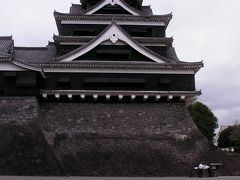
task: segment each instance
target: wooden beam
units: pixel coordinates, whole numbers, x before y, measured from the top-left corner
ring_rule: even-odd
[[[162,98],[161,97],[160,95],[156,95],[155,100],[158,101]]]
[[[98,99],[98,95],[96,94],[95,95],[94,93],[93,98],[95,101]]]
[[[109,95],[106,95],[106,100],[110,100],[111,99],[111,95],[107,94]]]
[[[124,96],[122,95],[118,95],[118,100],[121,101],[122,100]]]
[[[168,101],[171,101],[173,99],[173,95],[169,95],[168,97]]]
[[[55,98],[57,99],[60,99],[60,94],[55,94]]]
[[[143,98],[144,102],[145,101],[150,97],[148,95],[144,95]]]
[[[72,94],[68,94],[68,97],[71,101],[73,97],[73,95]]]
[[[136,95],[131,95],[131,100],[134,101],[136,97]]]
[[[42,93],[42,97],[45,99],[49,98],[48,97],[48,94],[44,93],[43,95]]]

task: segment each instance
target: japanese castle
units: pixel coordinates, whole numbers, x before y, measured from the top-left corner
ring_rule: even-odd
[[[166,35],[167,28],[172,18],[172,14],[160,15],[154,15],[150,6],[143,5],[143,0],[80,0],[80,3],[71,5],[69,13],[54,12],[58,33],[46,47],[16,47],[11,36],[0,36],[0,136],[1,142],[0,151],[3,155],[0,159],[0,175],[34,175],[51,176],[55,175],[86,176],[133,176],[149,177],[156,176],[188,176],[190,168],[202,161],[209,162],[226,162],[223,155],[214,149],[205,136],[203,136],[192,119],[186,105],[194,101],[202,93],[195,88],[195,75],[203,66],[203,62],[187,62],[179,60],[173,45],[173,38]]]
[[[13,37],[0,37],[0,95],[5,96],[35,96],[44,101],[52,100],[57,101],[65,100],[70,102],[74,100],[81,102],[96,101],[129,101],[174,102],[191,100],[202,93],[195,90],[195,75],[203,66],[203,62],[185,62],[178,59],[174,47],[172,46],[173,38],[166,36],[166,30],[170,21],[172,18],[172,14],[160,15],[154,15],[150,7],[141,5],[143,0],[81,0],[81,4],[72,4],[69,13],[54,12],[59,35],[54,35],[53,40],[45,47],[15,47]]]

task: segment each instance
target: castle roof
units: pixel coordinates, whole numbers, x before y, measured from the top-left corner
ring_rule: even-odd
[[[105,0],[101,0],[101,1],[93,6],[86,10],[85,14],[92,14],[96,12],[103,7],[107,5],[112,4],[112,6],[114,5],[118,5],[120,6],[130,13],[134,15],[143,15],[142,12],[139,11],[131,6],[123,0],[118,0],[113,2],[111,1]]]
[[[80,0],[81,4],[84,5],[85,5],[87,1],[90,1],[88,0]],[[144,0],[134,0],[140,5],[142,5],[143,1]],[[126,1],[134,1],[132,0],[123,0]],[[100,1],[102,0],[98,0]]]
[[[119,40],[125,42],[129,45],[136,50],[140,52],[144,52],[145,55],[150,59],[151,59],[156,62],[165,63],[169,62],[170,63],[178,63],[175,61],[173,61],[162,56],[156,53],[145,47],[140,44],[127,33],[119,26],[115,23],[110,24],[106,29],[93,39],[86,44],[60,57],[56,58],[57,61],[71,61],[78,57],[84,54],[98,45],[103,42],[109,40],[114,44]],[[111,37],[112,38],[114,39],[112,41]]]
[[[135,61],[131,62],[115,61],[100,61],[93,60],[89,61],[67,62],[62,62],[60,63],[51,61],[47,63],[35,62],[30,63],[31,65],[45,69],[48,69],[48,71],[52,70],[53,72],[57,72],[57,69],[63,69],[60,71],[75,72],[99,72],[97,73],[103,72],[107,73],[126,72],[136,72],[147,73],[147,74],[163,72],[170,73],[174,73],[178,74],[185,73],[185,71],[189,71],[189,73],[193,74],[197,72],[199,69],[203,67],[203,63],[201,62],[190,63],[184,62],[174,64],[170,63],[161,64],[159,63],[143,62]]]
[[[48,62],[53,58],[56,56],[56,49],[54,45],[51,44],[45,47],[15,47],[14,50],[14,57],[13,55],[14,60],[19,61],[26,63],[41,62]]]
[[[167,27],[169,23],[172,18],[172,14],[148,16],[140,16],[124,15],[120,15],[116,16],[112,15],[100,15],[102,16],[94,15],[75,15],[67,13],[62,13],[54,11],[54,16],[58,25],[59,25],[64,22],[69,23],[77,24],[77,21],[89,21],[89,23],[93,23],[90,21],[99,21],[100,24],[104,22],[102,21],[106,21],[108,23],[106,24],[111,24],[113,22],[120,23],[121,25],[121,22],[135,22],[140,24],[143,23],[143,24],[146,23],[148,24],[153,23],[157,25],[159,22],[159,24],[164,23],[164,27],[165,25]],[[71,21],[72,22],[67,22],[67,21]]]
[[[74,68],[80,70],[98,70],[133,70],[144,70],[148,71],[171,70],[194,70],[195,73],[203,66],[203,62],[189,63],[180,61],[179,62],[174,49],[175,48],[169,47],[171,53],[166,54],[173,59],[165,58],[168,60],[166,63],[142,62],[132,61],[134,62],[120,62],[118,61],[102,62],[91,60],[93,61],[71,62],[57,62],[52,60],[56,58],[56,48],[54,44],[50,43],[45,47],[13,47],[14,42],[11,37],[0,37],[0,47],[1,51],[0,61],[8,61],[25,68],[39,71],[43,68]],[[165,42],[171,42],[173,38],[164,38],[154,39],[149,37],[148,39],[140,38],[136,38],[132,40],[142,42],[146,41],[151,42],[158,41]],[[68,40],[70,39],[74,41],[81,41],[80,38],[74,37],[67,37],[55,36],[55,39],[64,40]],[[127,33],[126,35],[131,38]],[[89,41],[96,40],[93,39]],[[87,39],[83,41],[87,41]]]
[[[55,43],[51,43],[45,47],[14,47],[14,42],[11,37],[0,37],[0,61],[10,61],[22,67],[43,72],[43,69],[54,70],[54,69],[69,70],[73,70],[81,72],[105,72],[136,71],[144,73],[152,73],[157,72],[166,73],[162,71],[174,73],[195,73],[203,66],[202,62],[191,63],[180,61],[177,56],[175,50],[172,46],[173,38],[159,37],[132,37],[119,26],[122,25],[138,25],[163,26],[166,28],[172,18],[172,14],[160,15],[153,15],[150,6],[142,6],[136,9],[129,5],[127,1],[119,0],[113,2],[118,2],[118,4],[134,15],[125,15],[121,14],[113,15],[108,14],[98,15],[94,15],[92,14],[100,9],[103,2],[109,2],[103,0],[86,10],[82,7],[86,1],[82,0],[82,5],[73,4],[70,10],[70,13],[64,13],[54,12],[54,16],[59,28],[63,24],[104,24],[109,26],[107,28],[96,36],[92,37],[66,36],[54,36]],[[148,58],[150,62],[137,61],[118,61],[113,59],[106,61],[97,61],[94,57],[91,61],[87,60],[76,60],[83,55],[104,42],[108,42],[114,44],[119,41],[129,46]],[[59,44],[64,42],[77,43],[81,43],[79,47],[58,57],[57,49]],[[147,48],[148,44],[160,46],[163,45],[167,47],[166,52],[164,56],[158,54]],[[136,1],[141,5],[143,0]]]
[[[81,4],[72,4],[71,8],[70,6],[70,10],[69,14],[76,15],[83,15],[87,12],[83,7]],[[139,10],[138,10],[140,14],[147,16],[149,16],[153,15],[153,14],[152,10],[150,6],[141,6]],[[133,8],[126,3],[125,4],[126,6],[132,9]]]
[[[0,58],[1,56],[4,57],[11,55],[13,51],[14,42],[11,36],[4,36],[0,37]]]

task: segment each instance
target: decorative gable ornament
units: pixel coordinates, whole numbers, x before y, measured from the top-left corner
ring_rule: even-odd
[[[115,44],[119,39],[116,35],[117,34],[112,34],[110,38],[110,41]]]
[[[112,2],[110,3],[113,7],[116,3],[115,0],[109,0]]]

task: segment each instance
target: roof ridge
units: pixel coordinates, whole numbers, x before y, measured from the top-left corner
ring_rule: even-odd
[[[138,13],[140,14],[138,15],[144,15],[143,12],[140,11],[131,6],[124,0],[120,0],[122,3],[132,10],[137,12]]]
[[[85,10],[84,13],[85,13],[92,10],[104,2],[106,0],[100,0],[98,3],[91,7]]]
[[[169,62],[173,62],[176,63],[176,61],[172,61],[171,59],[167,58],[156,53],[148,48],[144,46],[141,46],[141,45],[137,40],[132,37],[125,31],[124,30],[124,29],[115,23],[122,32],[130,39],[135,43],[137,44],[147,51],[155,56],[156,56],[160,59],[162,59],[166,62],[165,63]]]
[[[68,56],[78,52],[79,51],[83,49],[88,46],[88,45],[92,43],[101,36],[109,29],[110,29],[111,25],[110,25],[100,33],[97,35],[99,36],[97,36],[90,41],[84,45],[66,54],[65,54],[62,56],[55,58],[53,59],[59,61],[63,60],[63,59],[68,57]]]
[[[0,40],[13,40],[12,37],[13,36],[0,36]]]
[[[48,50],[48,48],[46,47],[14,47],[15,50]]]
[[[72,3],[72,5],[82,6],[81,5],[81,4],[76,3]]]
[[[85,4],[87,0],[80,0],[81,5],[82,4]],[[143,0],[137,0],[137,2],[141,5],[143,2]]]

